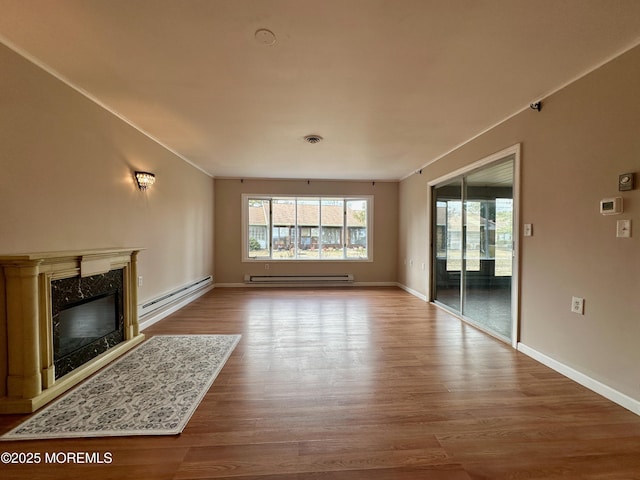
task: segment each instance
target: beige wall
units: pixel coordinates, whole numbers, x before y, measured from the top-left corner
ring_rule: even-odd
[[[268,180],[246,179],[242,182],[236,179],[215,179],[215,249],[216,283],[223,284],[243,283],[244,274],[265,274],[265,263],[269,264],[268,274],[329,273],[353,273],[356,282],[394,283],[396,279],[398,184],[394,182],[364,182],[328,181],[286,180]],[[322,195],[374,195],[373,248],[373,262],[349,261],[345,262],[297,261],[262,261],[242,262],[242,235],[241,214],[243,193],[253,194]]]
[[[145,247],[139,261],[139,273],[145,278],[138,299],[144,301],[213,272],[213,180],[88,99],[5,47],[0,45],[0,198],[0,254],[110,247]],[[136,168],[156,173],[158,183],[145,195],[136,188],[132,173]]]
[[[242,283],[244,273],[264,273],[264,262],[243,263],[241,251],[241,193],[374,195],[374,262],[270,262],[270,273],[354,273],[358,282],[399,282],[418,293],[428,295],[427,272],[421,269],[428,257],[427,182],[516,143],[522,142],[522,222],[534,224],[534,236],[522,242],[521,342],[636,399],[640,399],[640,272],[640,190],[624,193],[625,213],[617,217],[602,217],[598,212],[598,200],[617,194],[617,175],[629,171],[640,173],[640,47],[635,49],[543,101],[542,113],[527,110],[400,183],[275,181],[210,179],[94,103],[8,49],[0,45],[0,253],[130,246],[143,246],[139,267],[145,282],[139,293],[141,302],[212,272],[215,252],[217,283]],[[137,191],[131,174],[136,168],[156,172],[158,182],[147,195]],[[615,239],[615,222],[619,217],[633,220],[635,233],[632,239]],[[568,312],[572,294],[586,298],[586,315],[580,316]]]
[[[398,283],[412,290],[414,294],[427,297],[427,287],[428,269],[422,270],[422,263],[429,264],[429,247],[427,223],[428,214],[426,176],[417,174],[400,183],[399,188],[399,234],[398,257]]]
[[[521,223],[533,223],[534,237],[522,238],[521,267],[521,342],[558,361],[635,399],[640,400],[640,199],[640,188],[623,194],[617,191],[618,174],[635,171],[640,183],[640,51],[638,47],[544,100],[541,113],[528,109],[424,169],[422,175],[414,175],[401,182],[399,194],[400,199],[399,282],[424,294],[428,291],[425,274],[401,267],[404,257],[422,258],[429,247],[426,240],[427,182],[519,142],[522,146]],[[619,195],[624,198],[625,212],[618,216],[601,216],[598,209],[600,199]],[[616,219],[632,219],[634,235],[631,239],[616,238]],[[570,300],[573,295],[585,298],[585,316],[570,313]]]

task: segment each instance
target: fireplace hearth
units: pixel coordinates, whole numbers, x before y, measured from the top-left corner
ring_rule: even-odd
[[[106,249],[72,252],[55,252],[0,256],[0,380],[0,413],[26,413],[35,411],[96,371],[125,353],[144,339],[144,335],[140,334],[137,315],[137,256],[141,249]]]

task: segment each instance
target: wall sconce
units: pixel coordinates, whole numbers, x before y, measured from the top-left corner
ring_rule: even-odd
[[[152,173],[139,171],[135,171],[135,176],[139,189],[144,192],[151,186],[155,183],[155,175]]]

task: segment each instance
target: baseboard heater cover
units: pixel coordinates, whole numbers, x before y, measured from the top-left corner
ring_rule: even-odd
[[[245,275],[245,283],[256,284],[283,283],[293,284],[298,283],[350,283],[354,281],[353,274],[308,274],[304,275]]]
[[[138,312],[140,317],[146,315],[167,305],[177,301],[186,296],[194,292],[211,284],[214,278],[210,275],[202,279],[183,286],[177,289],[152,300],[146,302],[140,306]]]

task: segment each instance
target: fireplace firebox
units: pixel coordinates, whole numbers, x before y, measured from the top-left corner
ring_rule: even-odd
[[[54,367],[56,379],[60,378],[124,340],[123,279],[122,268],[102,274],[85,277],[75,277],[51,281],[51,287]]]
[[[84,300],[76,304],[70,305],[60,312],[58,322],[54,321],[54,364],[71,354],[85,348],[115,332],[122,334],[121,322],[119,322],[118,307],[119,300],[118,293],[114,292]],[[56,368],[56,377],[62,376],[60,368]]]

